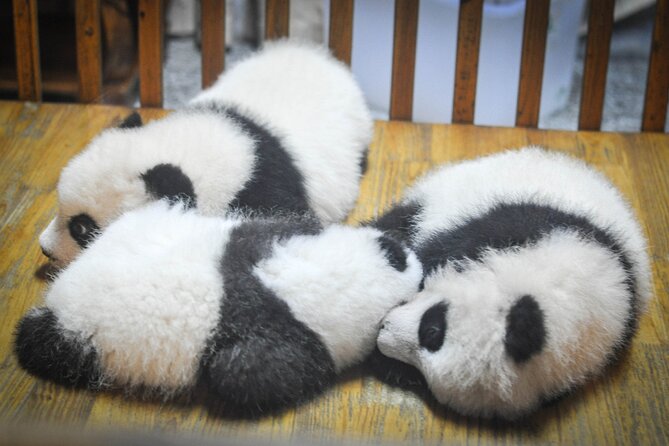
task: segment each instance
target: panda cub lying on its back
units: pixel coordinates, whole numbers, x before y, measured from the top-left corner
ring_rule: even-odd
[[[374,348],[380,321],[390,308],[416,294],[423,272],[414,253],[377,229],[333,225],[323,229],[317,220],[305,218],[225,219],[201,216],[161,201],[121,216],[55,280],[45,297],[46,306],[31,310],[18,325],[14,347],[20,363],[30,373],[62,384],[92,388],[141,386],[168,394],[193,387],[200,378],[228,410],[246,414],[282,408],[312,397],[332,383],[337,372],[363,360]]]
[[[641,314],[651,296],[651,280],[645,238],[626,201],[603,176],[576,159],[530,147],[446,166],[425,175],[406,194],[404,200],[375,222],[377,227],[403,234],[415,250],[424,267],[424,288],[412,302],[389,311],[377,340],[382,353],[419,369],[437,400],[464,414],[515,418],[536,408],[543,401],[557,396],[600,372],[630,342]]]
[[[119,128],[105,130],[63,169],[58,186],[59,212],[40,237],[41,250],[59,266],[65,266],[108,225],[123,213],[157,199],[186,200],[203,215],[224,215],[230,208],[250,210],[256,213],[313,213],[323,224],[343,220],[354,205],[372,129],[372,120],[361,92],[349,70],[324,49],[285,41],[267,44],[264,49],[226,71],[215,84],[195,98],[189,107],[143,126],[138,114],[131,115]]]

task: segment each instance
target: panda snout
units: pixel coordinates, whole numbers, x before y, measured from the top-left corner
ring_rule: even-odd
[[[46,256],[49,260],[53,261],[57,261],[56,257],[54,256],[52,252],[45,248],[46,247],[41,246],[41,251],[45,257]]]

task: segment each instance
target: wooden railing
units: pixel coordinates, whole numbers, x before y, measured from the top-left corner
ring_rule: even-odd
[[[614,0],[590,0],[588,31],[578,129],[600,130],[613,19]],[[531,0],[526,3],[516,120],[516,126],[537,127],[539,114],[550,0]],[[395,0],[395,15],[390,112],[390,119],[411,120],[412,116],[419,0]],[[483,8],[483,0],[465,0],[460,5],[452,122],[473,123],[475,107],[478,62]],[[163,0],[138,0],[140,103],[146,107],[161,107],[163,102],[162,73],[163,49]],[[663,132],[669,97],[669,0],[658,0],[652,40],[641,130]],[[100,100],[102,80],[101,59],[100,0],[76,0],[77,54],[80,101],[89,103]],[[41,78],[40,74],[36,0],[13,0],[19,99],[41,101]],[[206,87],[212,84],[225,67],[225,0],[202,0],[202,86]],[[329,45],[335,56],[347,64],[351,63],[354,0],[330,0],[330,24]],[[289,0],[266,0],[266,40],[289,36]]]

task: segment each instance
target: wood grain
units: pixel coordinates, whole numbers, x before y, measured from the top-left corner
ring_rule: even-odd
[[[164,49],[163,42],[163,0],[139,0],[138,8],[139,22],[139,76],[140,102],[143,107],[162,107],[163,99],[163,53]]]
[[[100,102],[102,97],[102,56],[101,33],[101,0],[77,0],[75,6],[75,15],[77,62],[79,93],[79,101],[87,103]]]
[[[419,0],[395,0],[393,47],[392,78],[391,85],[390,110],[389,115],[392,120],[412,120],[416,48],[419,6]]]
[[[601,125],[607,74],[614,9],[614,0],[591,0],[588,21],[588,34],[585,56],[578,129],[583,130],[599,130]]]
[[[206,88],[213,84],[224,69],[225,53],[225,30],[226,0],[202,0],[201,5],[201,20],[202,40],[201,45],[202,51],[202,88]]]
[[[415,444],[648,444],[669,445],[669,319],[669,151],[669,135],[656,133],[635,134],[553,131],[518,128],[498,128],[463,125],[422,125],[397,121],[376,123],[367,174],[363,177],[360,196],[348,222],[354,224],[378,214],[399,197],[406,186],[436,164],[470,158],[528,144],[539,144],[570,153],[595,165],[619,187],[637,213],[648,236],[656,295],[627,356],[600,378],[518,424],[464,418],[441,407],[426,404],[418,395],[387,387],[357,370],[346,373],[335,387],[321,397],[294,410],[250,422],[217,418],[196,404],[131,399],[116,393],[98,393],[62,388],[31,377],[20,369],[11,350],[12,332],[20,317],[31,307],[40,303],[46,284],[33,276],[44,261],[36,238],[56,211],[55,189],[60,169],[100,131],[118,122],[131,111],[120,107],[40,104],[0,101],[0,235],[0,431],[0,444],[11,444],[1,427],[10,423],[32,429],[34,423],[59,426],[67,430],[150,432],[164,436],[172,444],[194,444],[193,437],[203,436],[220,443],[226,438],[308,442],[322,441],[373,444],[388,442]],[[144,120],[159,118],[169,112],[158,109],[141,109]]]
[[[642,122],[642,131],[649,131],[662,132],[665,126],[667,110],[667,105],[669,98],[669,0],[658,0],[656,8],[654,27],[652,37],[651,49],[647,79],[644,108]]]
[[[330,0],[329,44],[331,50],[335,57],[350,66],[351,64],[353,22],[354,0]]]
[[[266,0],[265,19],[265,38],[269,40],[281,38],[289,36],[290,6],[290,0]]]
[[[474,122],[476,89],[482,18],[483,0],[462,0],[460,4],[458,24],[458,33],[455,74],[454,97],[452,122],[466,124]]]
[[[42,101],[42,87],[39,54],[39,45],[37,21],[37,5],[36,0],[13,0],[13,15],[18,92],[19,100]]]
[[[523,37],[516,118],[516,126],[537,128],[538,127],[545,56],[547,32],[550,6],[550,0],[534,0],[526,3],[524,21]]]

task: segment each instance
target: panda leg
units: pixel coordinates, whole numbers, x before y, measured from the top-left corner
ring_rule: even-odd
[[[15,333],[14,351],[22,368],[35,376],[64,385],[78,387],[99,388],[101,384],[101,372],[98,365],[97,354],[94,348],[87,340],[83,339],[73,332],[64,329],[57,319],[55,315],[49,308],[42,307],[31,310],[19,323]]]
[[[260,335],[248,335],[232,344],[221,348],[214,348],[214,352],[204,360],[202,375],[208,388],[214,391],[217,399],[217,408],[222,414],[246,417],[255,417],[276,412],[282,409],[294,406],[319,394],[335,380],[335,369],[334,364],[323,344],[316,344],[294,333],[278,333],[274,335],[264,333]]]

